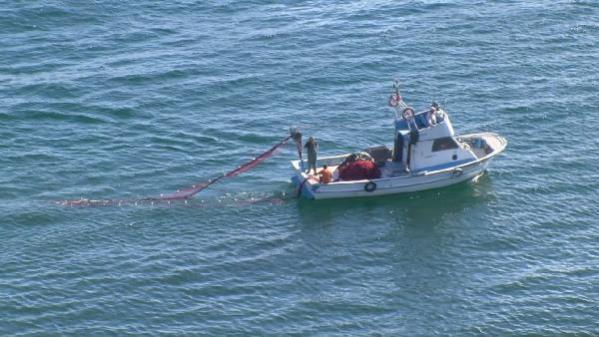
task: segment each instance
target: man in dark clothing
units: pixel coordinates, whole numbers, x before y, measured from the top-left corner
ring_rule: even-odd
[[[307,149],[308,157],[308,168],[307,173],[310,173],[311,168],[312,169],[314,170],[314,174],[317,174],[316,161],[317,163],[317,151],[318,145],[314,138],[310,137],[306,143],[304,147]]]

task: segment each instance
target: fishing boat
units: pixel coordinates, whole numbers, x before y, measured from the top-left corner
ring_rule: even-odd
[[[492,160],[506,148],[507,140],[498,134],[487,132],[460,135],[456,135],[448,114],[442,107],[434,102],[430,108],[417,112],[403,101],[396,83],[394,92],[389,99],[389,104],[395,111],[395,139],[391,149],[385,145],[368,148],[357,152],[319,158],[316,163],[317,171],[322,171],[324,164],[332,173],[333,179],[325,184],[313,170],[308,174],[308,161],[302,158],[301,134],[296,130],[291,131],[298,148],[299,159],[291,162],[294,173],[292,179],[302,196],[311,199],[323,199],[376,196],[419,191],[444,187],[476,179],[484,173]]]

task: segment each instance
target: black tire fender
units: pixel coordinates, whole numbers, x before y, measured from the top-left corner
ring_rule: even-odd
[[[377,186],[376,182],[370,181],[364,185],[364,190],[367,192],[372,192],[376,190]]]
[[[451,172],[451,176],[452,178],[456,178],[460,177],[463,173],[463,170],[459,168],[457,168]]]

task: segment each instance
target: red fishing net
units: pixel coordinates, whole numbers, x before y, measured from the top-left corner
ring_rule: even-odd
[[[178,200],[185,200],[193,196],[211,185],[224,178],[233,177],[242,173],[250,170],[276,153],[278,149],[287,143],[291,136],[288,136],[268,150],[259,156],[229,172],[223,175],[195,184],[188,188],[183,189],[173,193],[163,194],[157,197],[150,197],[134,199],[104,199],[100,200],[90,199],[76,199],[57,201],[56,204],[67,206],[102,206],[130,204],[136,204],[146,202],[154,203],[155,202],[168,202]]]
[[[368,179],[375,179],[380,178],[381,174],[380,170],[376,166],[374,162],[367,160],[356,160],[356,161],[348,163],[339,167],[339,176],[341,180],[347,180],[345,181]]]

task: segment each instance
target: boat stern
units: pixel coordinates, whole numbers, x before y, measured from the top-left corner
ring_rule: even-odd
[[[313,181],[314,177],[309,175],[302,170],[303,163],[299,160],[291,161],[291,165],[294,172],[294,174],[291,178],[292,183],[297,189],[298,196],[302,196],[309,199],[316,199],[316,196],[314,192],[317,187],[318,189],[318,183]]]

